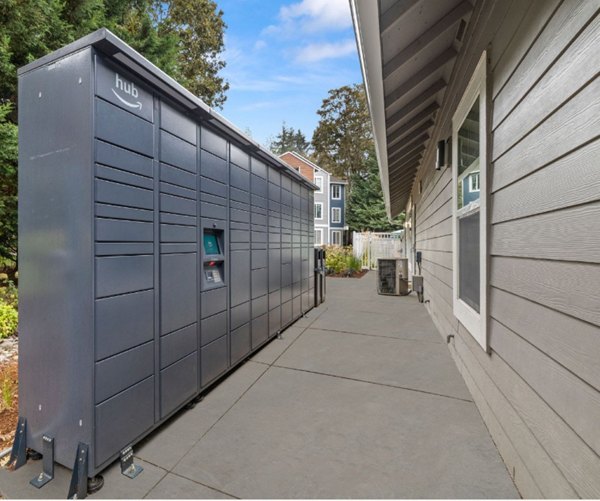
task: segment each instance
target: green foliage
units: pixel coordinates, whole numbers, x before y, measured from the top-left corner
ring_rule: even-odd
[[[18,326],[18,313],[16,309],[12,306],[3,302],[0,302],[0,339],[2,339],[10,336],[16,334]]]
[[[225,93],[230,86],[223,78],[218,76],[219,71],[223,69],[226,63],[219,57],[224,48],[224,33],[226,25],[223,19],[223,10],[217,10],[217,4],[211,0],[171,0],[167,2],[155,1],[154,8],[160,23],[158,33],[161,37],[172,36],[177,40],[177,70],[174,75],[179,82],[194,93],[200,96],[211,106],[221,107],[226,99]]]
[[[226,28],[222,12],[212,0],[0,0],[0,258],[16,261],[17,237],[17,68],[43,56],[101,27],[106,27],[163,70],[199,96],[209,105],[220,107],[225,102],[228,85],[218,74],[226,64],[219,57],[224,48],[223,34]]]
[[[0,304],[2,303],[10,306],[14,308],[14,309],[18,309],[18,290],[12,281],[8,280],[6,284],[1,284],[0,291]]]
[[[289,151],[295,152],[305,156],[309,153],[310,145],[305,136],[300,129],[296,130],[292,127],[286,127],[286,123],[283,121],[281,131],[276,135],[275,139],[271,139],[268,147],[274,154],[279,155]]]
[[[348,179],[352,174],[361,170],[368,151],[372,148],[373,142],[370,117],[363,85],[356,84],[352,86],[345,86],[329,91],[329,96],[323,102],[317,114],[321,117],[313,135],[312,142],[316,163],[336,176]]]
[[[8,102],[0,105],[0,257],[4,260],[14,260],[17,252],[17,159],[18,152],[17,133],[17,126],[9,121],[8,117],[12,110],[12,105]]]
[[[354,173],[351,178],[352,182],[352,190],[347,199],[346,220],[350,230],[355,231],[371,231],[388,232],[403,228],[405,214],[403,212],[391,222],[387,217],[377,162],[374,151],[370,150],[363,166],[363,171]]]
[[[14,384],[9,377],[5,377],[0,385],[0,393],[1,397],[0,406],[0,410],[6,409],[7,410],[12,408],[14,401]]]
[[[339,275],[346,275],[350,276],[354,273],[361,271],[361,261],[353,255],[352,246],[340,247],[342,246],[326,246],[326,267],[329,273]]]

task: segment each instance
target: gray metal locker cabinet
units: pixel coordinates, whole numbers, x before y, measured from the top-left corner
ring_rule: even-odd
[[[301,296],[302,288],[302,258],[301,235],[301,219],[300,214],[301,208],[300,185],[293,182],[292,187],[292,273],[293,313],[294,320],[302,314],[302,300]]]
[[[288,176],[282,174],[281,179],[281,304],[281,317],[282,327],[289,325],[293,319],[292,296],[292,195],[291,191],[292,181]]]
[[[281,173],[273,167],[269,167],[268,174],[268,194],[269,216],[268,215],[269,235],[268,253],[269,263],[269,336],[273,336],[279,332],[281,328]]]
[[[232,276],[235,276],[235,287],[231,287],[230,297],[231,303],[230,315],[231,335],[231,363],[234,364],[249,354],[251,350],[251,252],[250,245],[251,240],[250,217],[250,156],[232,144],[231,148],[230,177],[230,259]]]
[[[252,273],[251,280],[252,302],[251,309],[252,323],[251,330],[252,348],[256,348],[265,342],[269,337],[268,318],[268,222],[268,195],[267,166],[255,158],[251,158],[251,263]]]
[[[201,321],[201,346],[200,350],[201,386],[205,387],[225,372],[230,365],[227,315],[229,272],[226,261],[219,279],[211,278],[212,268],[219,266],[219,260],[226,256],[228,231],[229,179],[230,175],[228,166],[229,146],[228,141],[203,126],[200,133],[200,208],[201,220],[200,224],[202,264],[204,269],[201,285],[200,301]],[[209,250],[211,241],[216,242],[214,251]]]
[[[17,466],[23,462],[25,446],[41,452],[51,446],[56,462],[71,468],[77,459],[79,478],[96,475],[132,446],[301,314],[293,309],[293,221],[302,219],[302,203],[294,216],[292,191],[312,190],[316,187],[246,136],[104,28],[19,70],[19,166],[20,366],[19,433],[13,451]],[[79,481],[77,496],[86,495]],[[312,218],[312,206],[305,216]]]

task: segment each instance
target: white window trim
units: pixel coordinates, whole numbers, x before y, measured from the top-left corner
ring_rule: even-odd
[[[323,176],[316,176],[314,177],[315,183],[313,183],[319,187],[319,189],[314,192],[319,193],[323,193]],[[320,186],[317,182],[317,179],[320,179]]]
[[[321,207],[321,217],[316,217],[316,214],[314,219],[317,220],[323,220],[323,202],[314,202],[314,205],[317,206],[317,205]],[[315,211],[316,213],[316,210]]]
[[[342,231],[340,230],[332,230],[331,233],[331,244],[334,245],[342,245]],[[334,243],[334,240],[333,235],[337,233],[339,236],[339,243]]]
[[[488,121],[487,62],[487,52],[484,51],[466,89],[453,117],[452,127],[453,221],[453,311],[454,315],[464,326],[486,352],[488,348],[487,326],[488,320],[487,308],[488,264],[487,239],[487,184],[488,158],[487,153]],[[458,155],[457,132],[477,99],[480,98],[479,108],[480,118],[480,198],[479,202],[480,222],[480,313],[477,312],[458,297],[459,262],[458,249],[458,219],[466,213],[474,212],[477,208],[470,204],[461,212],[457,209],[458,163]]]
[[[332,211],[331,216],[331,223],[341,223],[342,221],[342,213],[341,208],[337,207],[334,207],[330,210]],[[339,217],[337,220],[334,216],[334,215],[336,212],[336,210],[339,215]]]
[[[475,171],[470,173],[469,178],[469,191],[473,193],[478,192],[480,192],[480,175],[481,177],[480,171]],[[473,181],[475,178],[475,174],[479,174],[479,187],[475,188],[473,186]]]
[[[338,184],[332,184],[331,187],[332,188],[331,195],[332,200],[341,200],[342,198],[342,186]],[[336,197],[334,195],[334,190],[337,186],[339,195],[340,196]]]
[[[317,243],[317,239],[315,238],[314,246],[322,246],[323,244],[323,229],[321,228],[315,228],[314,232],[316,238],[317,232],[320,236],[319,241],[321,242]]]

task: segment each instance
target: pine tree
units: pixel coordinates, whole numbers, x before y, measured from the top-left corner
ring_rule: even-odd
[[[281,131],[274,137],[276,138],[270,140],[268,147],[275,155],[280,155],[288,151],[292,151],[305,156],[309,155],[310,144],[300,129],[296,130],[292,127],[287,128],[285,120],[283,121]]]
[[[367,157],[363,164],[363,170],[352,173],[352,189],[348,197],[346,212],[346,221],[351,231],[376,231],[387,232],[402,229],[404,222],[404,212],[391,222],[387,217],[377,162],[374,150],[367,151]]]

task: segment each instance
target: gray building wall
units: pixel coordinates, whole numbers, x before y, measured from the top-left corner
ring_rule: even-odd
[[[477,3],[441,108],[429,147],[413,187],[412,198],[416,207],[416,249],[422,253],[427,306],[443,337],[455,334],[448,346],[523,497],[600,497],[600,485],[600,217],[600,81],[597,77],[600,64],[598,1],[523,1],[485,0]],[[492,95],[490,192],[489,267],[489,354],[485,352],[454,316],[452,306],[452,169],[434,170],[436,140],[451,136],[452,116],[485,47],[490,51],[489,87]]]

